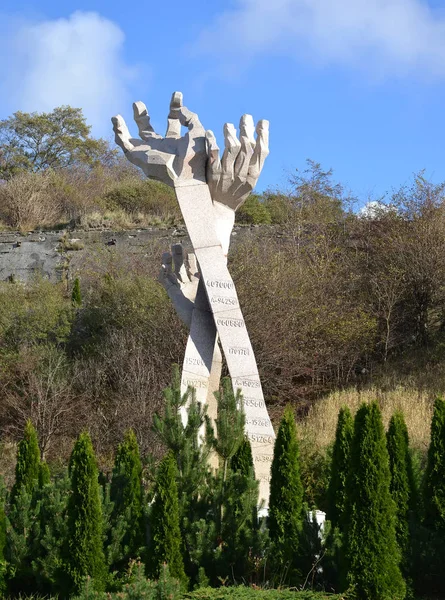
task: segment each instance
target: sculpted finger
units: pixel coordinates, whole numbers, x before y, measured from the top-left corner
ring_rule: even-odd
[[[211,130],[207,130],[206,135],[208,158],[206,168],[206,176],[207,182],[211,190],[215,187],[219,180],[221,172],[220,150],[217,144],[216,138]]]
[[[182,93],[178,92],[174,92],[172,99],[172,103],[171,108],[169,115],[169,119],[179,119],[180,124],[188,128],[193,137],[204,136],[205,132],[204,128],[201,123],[197,114],[191,111],[182,105]],[[174,104],[173,99],[177,98]]]
[[[225,148],[222,159],[222,173],[224,178],[233,178],[234,168],[235,162],[241,148],[241,144],[237,137],[234,125],[230,123],[225,123],[224,130]]]
[[[162,137],[160,135],[156,134],[150,122],[150,118],[146,106],[143,102],[140,101],[133,103],[134,119],[138,127],[140,138],[147,141],[154,138],[158,139]]]
[[[240,183],[245,181],[247,177],[255,146],[254,135],[255,129],[253,119],[251,115],[242,115],[240,122],[240,141],[241,147],[235,163],[234,172],[235,179],[238,179]]]
[[[112,117],[113,130],[115,134],[115,140],[117,144],[121,147],[124,152],[130,152],[134,147],[131,141],[131,137],[127,126],[124,119],[121,115],[116,115],[118,116]]]
[[[190,278],[195,277],[199,277],[199,272],[196,259],[196,255],[193,253],[188,253],[187,256],[187,263],[188,273]]]
[[[249,167],[247,180],[253,189],[258,179],[264,164],[264,162],[269,153],[269,121],[265,120],[260,120],[257,125],[256,130],[257,134],[257,138],[255,147]]]
[[[175,92],[172,96],[170,104],[170,109],[168,119],[168,123],[167,127],[166,138],[177,138],[181,137],[181,124],[179,118],[178,110],[182,107],[183,97],[182,92]]]

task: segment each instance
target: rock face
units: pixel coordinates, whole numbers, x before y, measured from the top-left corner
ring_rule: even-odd
[[[22,281],[30,281],[37,273],[50,280],[56,282],[65,278],[72,279],[80,271],[87,255],[93,251],[102,248],[124,255],[138,255],[142,256],[155,245],[160,247],[159,263],[162,251],[169,250],[172,244],[180,242],[185,246],[192,246],[185,229],[154,229],[118,231],[69,231],[33,232],[26,234],[15,232],[0,232],[0,281],[6,281],[11,278]],[[253,239],[258,236],[265,238],[278,236],[275,227],[234,227],[231,243],[232,247],[244,239]]]

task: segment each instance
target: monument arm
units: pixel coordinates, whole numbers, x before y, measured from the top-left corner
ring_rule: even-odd
[[[135,103],[134,109],[141,140],[132,139],[122,117],[113,118],[116,140],[132,163],[141,167],[147,176],[164,181],[174,188],[202,275],[197,289],[190,332],[182,376],[182,387],[192,386],[205,399],[213,386],[211,382],[212,365],[217,362],[217,335],[220,339],[234,388],[241,389],[246,420],[246,432],[251,442],[256,474],[260,482],[260,498],[267,502],[269,494],[270,466],[272,460],[275,435],[267,412],[256,362],[233,281],[227,268],[226,258],[235,211],[254,187],[268,152],[268,122],[262,120],[257,127],[257,140],[253,141],[253,120],[244,116],[241,121],[241,141],[237,140],[233,126],[225,126],[225,150],[219,165],[219,153],[213,134],[204,130],[197,116],[182,106],[182,94],[175,93],[171,103],[166,137],[162,138],[151,129],[147,110],[142,103]],[[183,137],[179,137],[181,124],[189,130]],[[200,304],[199,295],[204,297],[205,303]],[[170,276],[169,282],[174,285]]]

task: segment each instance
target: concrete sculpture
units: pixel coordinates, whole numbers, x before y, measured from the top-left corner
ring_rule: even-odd
[[[216,409],[213,394],[219,387],[222,359],[217,338],[220,340],[234,388],[242,390],[246,423],[246,433],[251,443],[256,476],[260,483],[260,497],[267,507],[269,496],[270,472],[275,436],[265,403],[255,358],[241,310],[233,281],[227,267],[227,254],[236,211],[255,186],[268,153],[268,121],[259,121],[255,130],[252,117],[245,114],[240,120],[240,139],[231,123],[224,126],[225,149],[221,159],[214,133],[204,130],[197,115],[183,106],[181,93],[177,92],[172,97],[165,138],[154,132],[146,107],[141,101],[134,104],[134,117],[139,130],[140,139],[132,138],[122,116],[117,116],[112,119],[116,142],[123,150],[129,161],[141,168],[148,177],[162,181],[174,188],[195,253],[184,257],[182,247],[178,245],[173,246],[172,253],[164,253],[160,278],[180,317],[190,328],[182,372],[182,385],[184,393],[189,385],[195,388],[198,401],[209,404],[209,416],[214,418]],[[181,137],[181,126],[185,126],[188,131]]]

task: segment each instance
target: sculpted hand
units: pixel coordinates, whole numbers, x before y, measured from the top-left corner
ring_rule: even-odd
[[[154,132],[146,106],[141,102],[133,103],[134,118],[139,130],[140,139],[132,138],[124,119],[119,115],[112,118],[113,127],[116,143],[121,147],[129,161],[143,170],[147,177],[159,180],[173,187],[201,184],[206,184],[206,174],[207,152],[205,131],[197,115],[182,106],[182,96],[181,92],[175,92],[172,97],[168,119],[167,131],[165,138]],[[181,138],[181,124],[188,128],[188,132]]]
[[[252,115],[242,115],[240,122],[240,136],[238,140],[234,125],[229,123],[224,126],[225,149],[221,160],[216,139],[212,131],[206,131],[206,137],[208,146],[209,160],[207,164],[206,175],[216,214],[218,235],[221,240],[225,255],[227,254],[231,232],[233,228],[235,217],[235,211],[242,205],[256,185],[258,179],[269,151],[269,121],[261,120],[257,123],[256,130],[257,136],[255,141],[254,135],[255,129]]]
[[[159,280],[166,290],[173,304],[178,315],[185,324],[190,328],[194,306],[199,280],[199,274],[195,255],[191,253],[184,257],[183,248],[181,244],[176,244],[172,246],[172,253],[167,252],[163,254],[161,270],[159,276]]]

